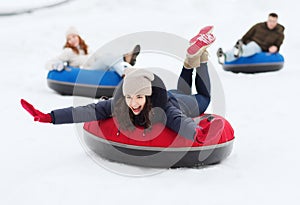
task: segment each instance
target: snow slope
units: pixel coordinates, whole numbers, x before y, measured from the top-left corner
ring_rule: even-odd
[[[78,0],[53,8],[15,16],[0,17],[1,36],[0,40],[2,73],[0,77],[0,87],[2,95],[0,108],[2,133],[0,147],[1,174],[0,179],[0,204],[141,204],[244,204],[299,204],[297,188],[299,184],[299,135],[298,130],[300,71],[298,67],[299,27],[298,20],[295,15],[299,3],[283,3],[278,0],[269,1],[205,0],[167,0],[163,1],[151,0],[140,1],[134,0],[123,1],[119,0]],[[211,61],[222,83],[226,100],[226,117],[235,128],[236,138],[232,154],[220,164],[203,168],[163,170],[159,169],[149,169],[108,162],[102,159],[91,158],[91,153],[86,153],[84,146],[80,140],[80,125],[55,125],[36,123],[21,107],[19,101],[23,97],[41,110],[47,112],[53,109],[71,106],[75,103],[85,103],[93,101],[87,98],[76,98],[69,96],[61,96],[49,89],[46,83],[47,71],[43,69],[45,62],[60,51],[64,43],[64,31],[71,25],[76,26],[93,50],[123,35],[144,31],[157,31],[170,33],[188,39],[202,27],[211,24],[215,25],[216,42],[209,50],[211,54]],[[286,28],[286,37],[281,51],[286,61],[284,68],[278,72],[253,75],[235,74],[223,71],[216,58],[215,53],[218,47],[230,48],[252,24],[266,20],[269,12],[278,12],[280,21]],[[160,61],[161,55],[153,60],[146,55],[138,57],[138,66],[154,65],[159,67],[166,62]],[[179,72],[181,63],[172,60],[170,70],[174,64],[174,72]],[[28,4],[36,1],[28,0]]]
[[[43,9],[46,9],[59,6],[65,3],[67,3],[71,1],[72,0],[56,0],[48,1],[50,0],[30,1],[12,0],[10,1],[3,2],[1,3],[0,12],[0,16],[7,16],[23,14],[30,13]]]

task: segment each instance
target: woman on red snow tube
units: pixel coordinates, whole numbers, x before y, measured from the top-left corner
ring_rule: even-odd
[[[227,135],[230,133],[230,137],[225,140],[229,141],[233,140],[233,130],[227,121],[221,117],[217,117],[213,119],[203,127],[192,119],[204,113],[210,102],[210,82],[207,64],[208,56],[206,49],[209,46],[215,41],[215,37],[210,33],[211,27],[206,27],[201,29],[198,35],[187,50],[187,55],[178,82],[177,90],[167,91],[165,86],[161,79],[156,75],[149,71],[144,69],[128,69],[123,80],[116,90],[113,98],[84,106],[64,108],[52,111],[46,114],[37,110],[30,104],[22,99],[21,102],[22,106],[33,116],[35,121],[58,124],[88,122],[100,120],[105,121],[113,118],[119,134],[129,136],[136,132],[140,132],[145,137],[148,133],[159,132],[154,129],[158,124],[165,126],[173,132],[186,139],[190,146],[183,145],[186,148],[198,146],[213,145],[211,142],[219,142],[224,133],[225,128]],[[216,163],[227,157],[231,150],[227,149],[227,153],[218,153],[217,159],[212,159],[208,161],[198,156],[196,161],[184,163],[172,163],[167,167],[191,166],[201,164],[211,164]],[[135,163],[129,160],[128,164],[135,164],[144,166],[165,167],[165,164],[157,163],[156,161],[143,164]],[[195,78],[195,83],[197,94],[192,95],[191,92],[193,68],[195,68],[197,74]],[[107,158],[126,163],[126,159],[111,158]],[[171,151],[166,153],[168,155],[176,153]],[[92,146],[91,142],[86,144]]]

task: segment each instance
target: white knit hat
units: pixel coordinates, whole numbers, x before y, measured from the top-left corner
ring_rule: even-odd
[[[125,76],[123,80],[123,94],[124,96],[131,95],[143,95],[150,96],[152,93],[152,86],[151,81],[155,80],[154,79],[154,74],[144,69],[128,68],[125,71]]]
[[[66,37],[71,34],[75,35],[79,35],[79,33],[77,29],[75,27],[71,26],[71,28],[70,26],[66,32]]]

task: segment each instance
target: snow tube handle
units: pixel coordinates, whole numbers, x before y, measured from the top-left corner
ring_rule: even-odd
[[[199,124],[202,120],[207,119],[208,122],[211,122],[215,117],[213,115],[209,114],[204,114],[204,115],[199,117],[193,118],[196,123]]]

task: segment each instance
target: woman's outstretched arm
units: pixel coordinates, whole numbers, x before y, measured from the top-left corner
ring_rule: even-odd
[[[101,101],[83,106],[65,108],[54,110],[49,113],[44,113],[34,108],[31,104],[26,101],[22,99],[21,104],[25,110],[33,116],[35,121],[47,123],[60,124],[77,123],[93,121],[99,120],[103,120],[111,117],[112,115],[111,100]]]

